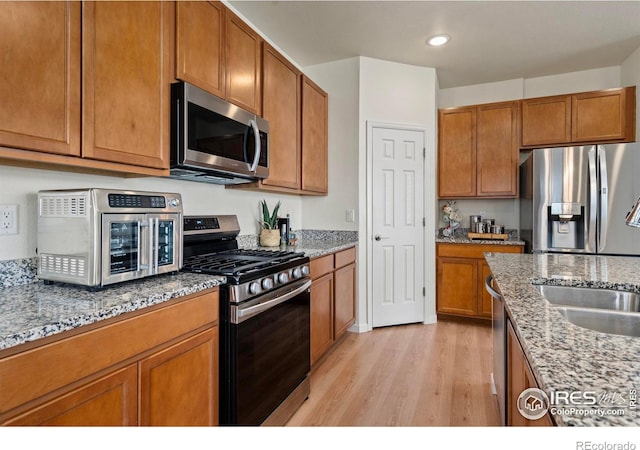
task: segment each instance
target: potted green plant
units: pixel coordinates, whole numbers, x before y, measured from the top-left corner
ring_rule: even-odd
[[[280,232],[278,228],[278,211],[281,204],[279,200],[271,213],[265,200],[264,199],[261,203],[262,220],[259,221],[261,225],[260,240],[260,246],[271,247],[280,246]]]

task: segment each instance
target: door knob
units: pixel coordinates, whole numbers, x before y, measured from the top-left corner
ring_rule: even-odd
[[[383,239],[388,239],[388,237],[386,236],[382,236],[378,234],[374,236],[374,239],[377,241],[379,241]]]

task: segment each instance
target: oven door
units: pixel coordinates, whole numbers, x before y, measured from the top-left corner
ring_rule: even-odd
[[[260,425],[293,393],[310,373],[310,279],[303,279],[241,305],[231,307],[226,316],[230,320],[222,325],[221,354],[221,424]]]

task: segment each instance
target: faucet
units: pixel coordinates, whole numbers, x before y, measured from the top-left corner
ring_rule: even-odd
[[[640,228],[640,198],[639,196],[632,208],[627,214],[625,220],[626,225],[634,227]]]

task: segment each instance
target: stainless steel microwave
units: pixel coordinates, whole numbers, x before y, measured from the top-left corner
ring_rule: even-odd
[[[88,189],[44,191],[38,193],[37,249],[38,255],[38,277],[48,282],[57,281],[93,287],[100,287],[111,284],[180,270],[183,262],[182,243],[183,212],[180,194],[88,188]]]
[[[219,184],[240,184],[267,178],[269,174],[269,123],[258,116],[221,99],[188,83],[179,82],[172,84],[171,141],[171,176],[175,178]]]

